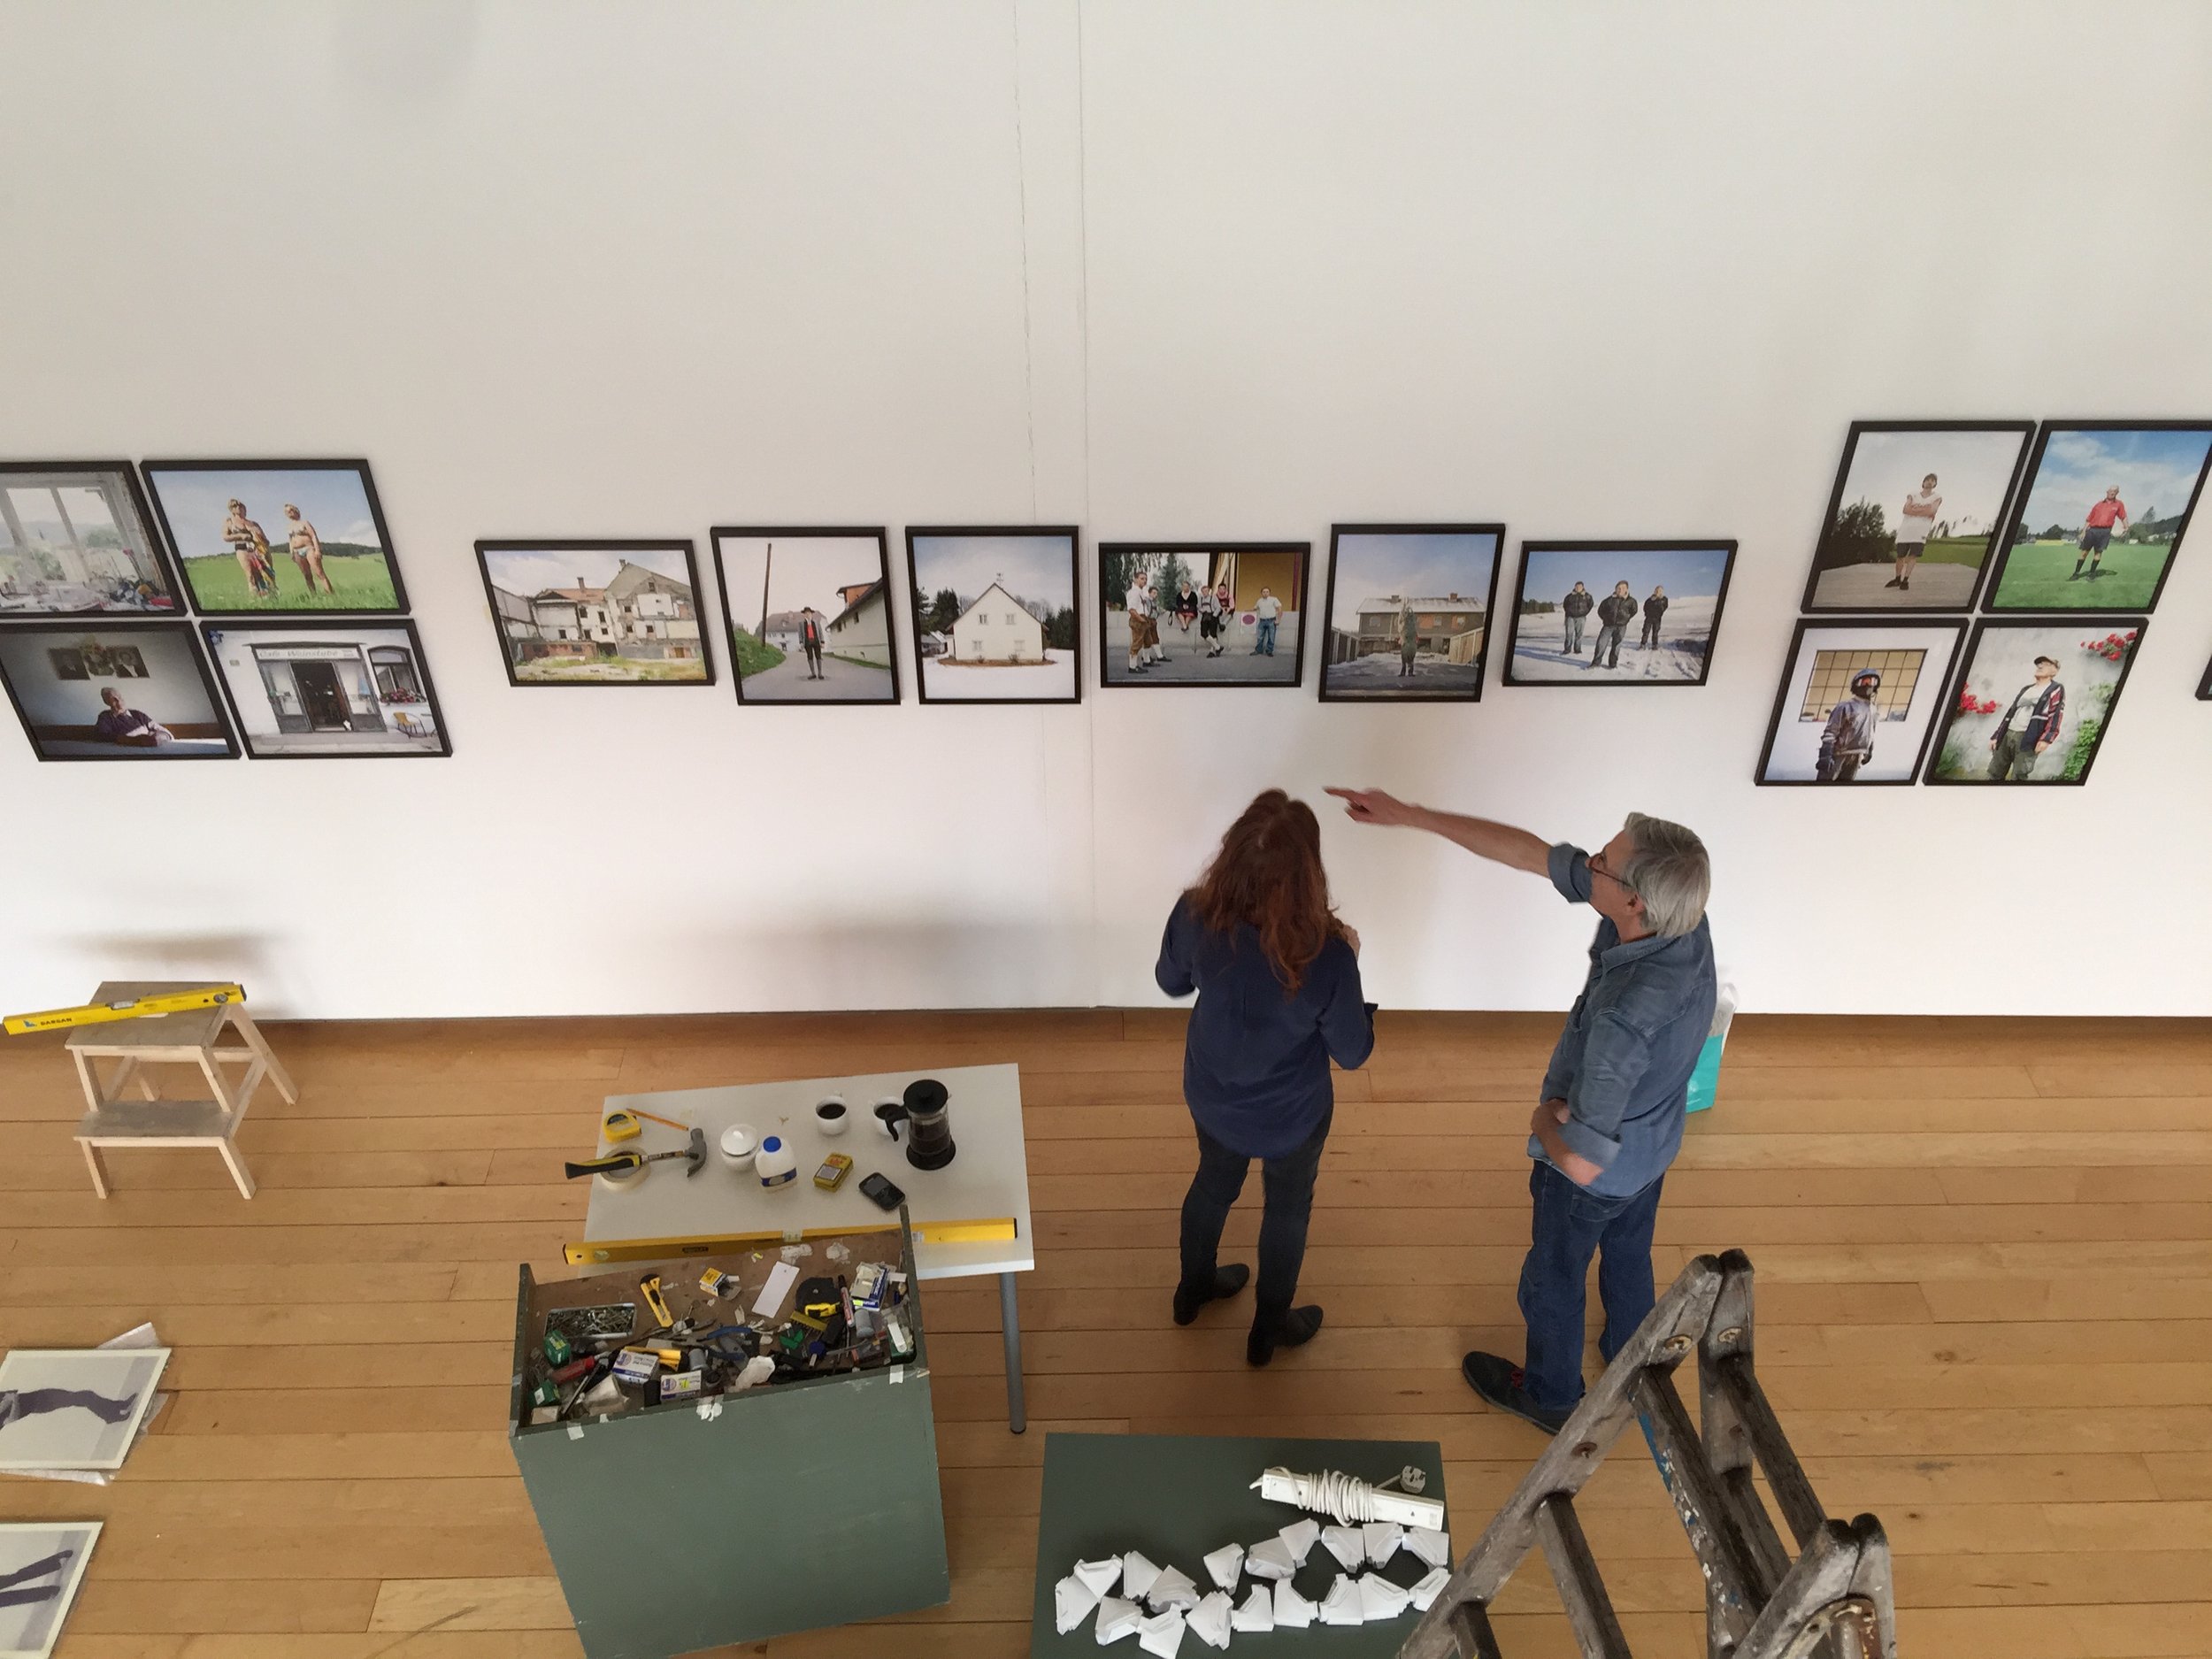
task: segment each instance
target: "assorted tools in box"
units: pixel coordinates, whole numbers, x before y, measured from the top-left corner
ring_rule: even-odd
[[[899,1251],[897,1233],[866,1233],[835,1240],[733,1251],[677,1273],[646,1272],[635,1281],[636,1299],[557,1307],[546,1311],[531,1347],[522,1386],[524,1423],[535,1426],[618,1415],[670,1404],[695,1404],[754,1387],[904,1363],[915,1356],[906,1273],[898,1260],[856,1260],[856,1252]],[[573,1283],[579,1295],[601,1281],[587,1279]]]

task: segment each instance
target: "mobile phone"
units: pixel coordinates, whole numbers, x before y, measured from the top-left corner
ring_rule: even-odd
[[[886,1211],[895,1210],[906,1200],[902,1190],[879,1173],[871,1173],[861,1181],[858,1190]]]

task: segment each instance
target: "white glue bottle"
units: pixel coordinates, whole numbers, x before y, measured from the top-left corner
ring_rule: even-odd
[[[796,1181],[797,1165],[795,1153],[780,1136],[771,1134],[762,1141],[754,1161],[754,1166],[763,1190],[774,1191],[792,1185]]]

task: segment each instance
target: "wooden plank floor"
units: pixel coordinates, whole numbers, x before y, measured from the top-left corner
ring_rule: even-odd
[[[905,1623],[774,1640],[752,1654],[987,1658],[1025,1652],[1041,1452],[1049,1428],[1433,1437],[1444,1445],[1456,1534],[1463,1546],[1539,1448],[1532,1430],[1477,1408],[1455,1368],[1471,1342],[1517,1349],[1513,1286],[1527,1223],[1523,1130],[1555,1017],[1387,1015],[1371,1066],[1347,1078],[1318,1193],[1305,1285],[1330,1317],[1312,1347],[1256,1374],[1241,1364],[1240,1307],[1180,1332],[1168,1323],[1175,1211],[1192,1156],[1179,1091],[1179,1013],[1101,1011],[281,1025],[271,1035],[303,1088],[296,1108],[265,1090],[242,1138],[262,1189],[242,1202],[211,1152],[111,1153],[117,1195],[96,1201],[68,1132],[81,1106],[57,1035],[0,1044],[0,1118],[12,1120],[0,1252],[0,1346],[90,1344],[147,1318],[174,1348],[175,1402],[111,1488],[0,1479],[0,1518],[102,1517],[109,1525],[63,1646],[62,1659],[556,1659],[580,1654],[502,1432],[516,1263],[554,1265],[586,1202],[557,1165],[589,1146],[602,1096],[616,1092],[1012,1059],[1023,1067],[1041,1263],[1024,1286],[1032,1432],[1006,1433],[994,1293],[987,1284],[928,1289],[955,1592],[950,1607]],[[2093,1659],[2212,1654],[2212,1022],[1742,1019],[1735,1027],[1718,1110],[1694,1121],[1660,1214],[1656,1266],[1663,1283],[1694,1252],[1743,1246],[1759,1271],[1760,1371],[1832,1513],[1877,1512],[1894,1541],[1904,1653]],[[1701,1654],[1700,1581],[1647,1461],[1624,1454],[1593,1486],[1587,1523],[1639,1655]],[[1571,1652],[1548,1575],[1534,1563],[1509,1586],[1503,1624],[1513,1655]],[[1230,1236],[1249,1249],[1256,1179]]]

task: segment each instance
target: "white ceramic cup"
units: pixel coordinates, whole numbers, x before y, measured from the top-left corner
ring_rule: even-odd
[[[832,1095],[818,1102],[813,1110],[818,1132],[826,1138],[843,1134],[851,1122],[851,1114],[847,1102],[841,1095]]]
[[[733,1169],[743,1170],[751,1166],[757,1150],[757,1140],[751,1125],[741,1124],[730,1127],[720,1136],[719,1148],[724,1162]]]

